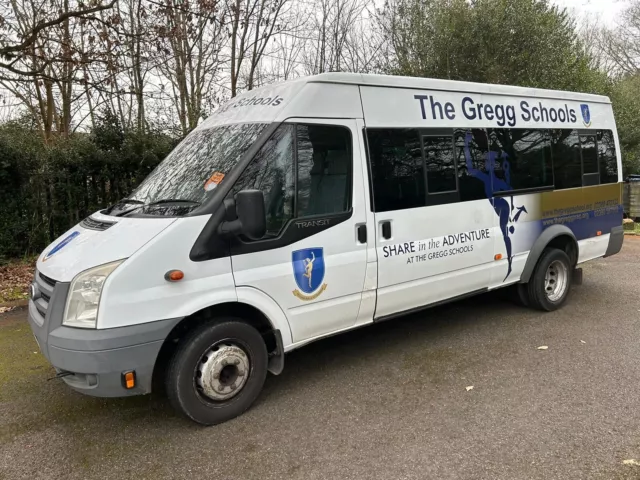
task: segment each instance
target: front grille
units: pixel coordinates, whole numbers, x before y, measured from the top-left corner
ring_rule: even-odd
[[[115,222],[111,222],[99,220],[93,218],[90,216],[81,221],[80,225],[85,228],[94,230],[103,231],[109,228],[115,224]]]
[[[53,291],[57,282],[41,273],[37,272],[35,276],[35,280],[39,293],[35,299],[30,299],[33,301],[36,311],[42,317],[38,319],[41,324],[44,322],[50,301],[53,294]]]
[[[41,273],[38,274],[38,275],[42,281],[49,285],[49,286],[54,287],[56,283],[57,282],[49,277],[48,277]]]

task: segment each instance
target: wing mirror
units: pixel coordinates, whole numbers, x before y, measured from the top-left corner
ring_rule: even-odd
[[[257,240],[262,238],[266,232],[266,216],[263,192],[259,190],[242,190],[236,194],[235,198],[225,200],[224,206],[226,211],[225,220],[220,224],[219,231],[221,235],[229,236],[232,235],[236,236],[242,234],[252,240]]]

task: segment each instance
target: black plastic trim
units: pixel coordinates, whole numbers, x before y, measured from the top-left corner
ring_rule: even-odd
[[[316,234],[335,226],[346,221],[352,217],[353,210],[349,210],[348,212],[291,219],[277,237],[255,241],[244,242],[240,237],[233,238],[230,243],[230,251],[231,255],[239,255],[264,251],[285,247]]]
[[[486,287],[481,289],[466,293],[428,304],[379,317],[374,317],[373,322],[376,323],[407,315],[424,310],[460,300],[480,294],[488,292],[490,290]]]

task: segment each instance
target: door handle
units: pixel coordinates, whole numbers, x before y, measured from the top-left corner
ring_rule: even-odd
[[[367,242],[367,226],[365,225],[359,225],[357,228],[357,239],[360,244],[366,244]]]
[[[383,238],[387,240],[391,238],[391,223],[388,221],[386,221],[382,223],[382,234]]]

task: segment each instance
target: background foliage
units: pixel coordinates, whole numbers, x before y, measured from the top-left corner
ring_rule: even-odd
[[[596,19],[588,22],[546,0],[385,0],[210,0],[194,2],[190,0],[16,0],[0,3],[0,260],[35,253],[90,213],[127,195],[182,138],[225,100],[239,93],[268,83],[329,71],[352,71],[451,79],[606,94],[612,99],[621,144],[624,174],[640,172],[640,0],[629,0],[616,25],[600,25]]]
[[[31,130],[16,122],[8,123],[0,127],[0,259],[20,256],[39,251],[51,241],[94,211],[126,196],[172,149],[177,141],[161,133],[124,132],[115,119],[108,116],[89,134],[78,134],[46,144]]]

